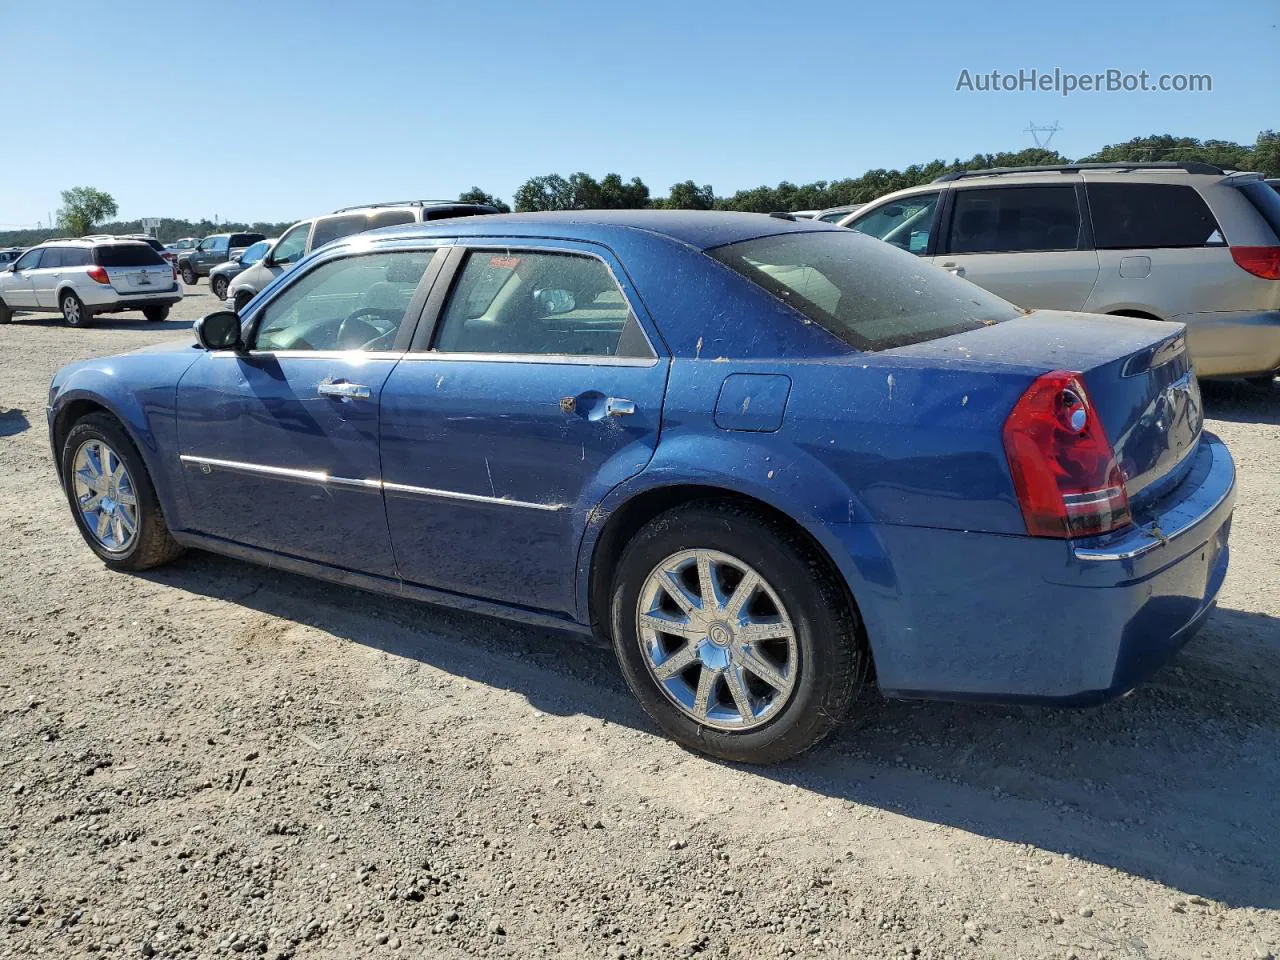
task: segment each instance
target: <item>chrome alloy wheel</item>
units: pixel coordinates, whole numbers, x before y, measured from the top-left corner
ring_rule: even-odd
[[[791,620],[773,588],[751,566],[728,554],[708,549],[690,549],[668,556],[649,573],[640,590],[637,608],[637,628],[646,666],[668,698],[686,715],[700,724],[718,729],[740,731],[760,726],[781,711],[793,692],[799,673],[799,647]]]
[[[124,463],[117,453],[100,439],[90,439],[83,442],[74,455],[72,480],[74,496],[86,528],[105,549],[114,553],[125,552],[138,533],[138,503],[135,487]]]
[[[62,306],[62,310],[65,321],[70,325],[74,326],[79,324],[82,318],[82,310],[80,302],[74,295],[68,295],[63,298]]]

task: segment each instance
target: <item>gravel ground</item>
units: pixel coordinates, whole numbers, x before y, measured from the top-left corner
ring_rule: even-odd
[[[107,572],[80,541],[53,476],[43,411],[49,377],[63,362],[190,336],[188,321],[215,306],[202,283],[165,324],[106,318],[79,332],[47,317],[0,328],[0,515],[10,551],[0,590],[0,956],[263,956],[732,957],[1264,958],[1280,952],[1280,550],[1280,390],[1208,385],[1209,425],[1229,442],[1241,472],[1231,571],[1218,610],[1178,660],[1133,696],[1101,708],[1075,712],[865,701],[859,718],[813,754],[770,770],[737,768],[690,755],[658,736],[626,692],[609,654],[576,638],[383,598],[197,553],[143,577]]]

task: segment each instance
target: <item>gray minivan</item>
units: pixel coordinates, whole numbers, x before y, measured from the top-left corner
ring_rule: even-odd
[[[343,208],[331,214],[300,221],[285,231],[261,260],[235,277],[226,293],[225,302],[227,307],[238,312],[271,281],[323,245],[341,238],[382,227],[447,218],[498,213],[497,209],[489,205],[453,202],[405,201]]]

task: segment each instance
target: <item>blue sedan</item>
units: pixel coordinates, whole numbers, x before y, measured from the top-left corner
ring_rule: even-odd
[[[381,592],[609,637],[629,686],[656,723],[681,743],[725,759],[772,763],[810,747],[849,715],[860,687],[873,680],[886,696],[1086,704],[1127,692],[1169,658],[1208,617],[1225,575],[1236,479],[1228,450],[1206,431],[1182,326],[1136,318],[1024,311],[881,242],[834,226],[745,213],[592,212],[487,217],[392,228],[329,245],[265,289],[242,315],[216,312],[196,322],[196,343],[69,365],[53,379],[48,412],[53,449],[73,517],[90,548],[111,568],[140,571],[195,547]]]

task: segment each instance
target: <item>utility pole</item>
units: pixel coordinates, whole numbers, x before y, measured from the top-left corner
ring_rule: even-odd
[[[1053,137],[1061,128],[1058,121],[1054,121],[1052,125],[1037,124],[1032,120],[1025,132],[1030,133],[1037,147],[1041,149],[1047,149]]]

